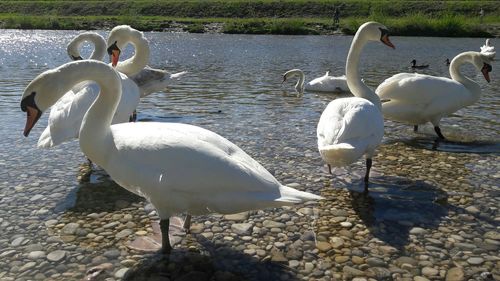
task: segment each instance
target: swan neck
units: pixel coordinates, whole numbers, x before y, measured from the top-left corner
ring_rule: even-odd
[[[305,74],[301,71],[299,71],[298,74],[299,78],[296,85],[295,86],[296,91],[302,94],[304,92]]]
[[[106,54],[106,42],[102,36],[98,34],[94,33],[83,33],[78,36],[71,41],[68,45],[67,49],[70,56],[74,54],[81,57],[80,49],[84,43],[84,42],[88,41],[88,42],[92,43],[94,48],[89,58],[90,59],[102,61]],[[76,58],[71,58],[74,59]]]
[[[119,72],[126,74],[127,76],[131,76],[139,72],[148,64],[150,56],[150,50],[148,41],[142,36],[139,37],[129,36],[128,40],[122,46],[126,46],[127,43],[131,43],[134,47],[135,51],[134,55],[130,58],[122,62],[119,62],[116,68]]]
[[[369,88],[363,83],[361,77],[359,73],[359,62],[361,53],[364,46],[369,41],[361,36],[361,33],[357,33],[354,37],[347,57],[346,66],[346,78],[348,86],[353,95],[362,98],[369,100],[371,102],[381,110],[381,103],[379,97]]]
[[[456,56],[452,61],[449,68],[451,78],[456,81],[460,83],[469,90],[474,97],[474,99],[477,99],[481,93],[481,90],[479,84],[462,74],[460,70],[461,65],[468,63],[472,63],[472,56],[469,51]]]
[[[101,62],[87,60],[69,63],[61,67],[52,81],[58,81],[58,91],[57,95],[61,97],[76,84],[86,80],[94,81],[99,85],[100,91],[98,96],[85,115],[81,125],[79,137],[81,150],[87,157],[100,166],[105,167],[107,162],[107,157],[113,149],[113,142],[110,129],[111,122],[121,96],[121,82],[117,72],[107,65]]]

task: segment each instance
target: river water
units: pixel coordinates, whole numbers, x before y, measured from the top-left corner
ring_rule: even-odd
[[[409,126],[386,121],[384,141],[375,157],[369,194],[362,193],[361,177],[364,173],[364,161],[327,173],[317,151],[316,125],[324,108],[337,95],[312,93],[296,95],[292,82],[281,85],[283,72],[293,68],[302,68],[308,81],[329,71],[333,75],[343,74],[351,36],[264,36],[201,34],[147,33],[151,48],[151,67],[190,72],[166,90],[143,99],[138,108],[138,120],[191,123],[215,131],[238,145],[270,171],[282,182],[327,197],[324,201],[310,205],[250,212],[237,219],[216,215],[194,218],[192,233],[184,238],[167,263],[156,255],[129,249],[129,241],[154,233],[155,212],[144,200],[128,193],[115,184],[96,166],[91,173],[76,140],[45,151],[36,147],[37,139],[47,123],[45,114],[27,139],[22,136],[25,118],[19,107],[20,97],[25,86],[39,73],[67,62],[66,45],[78,32],[62,31],[1,30],[0,37],[0,280],[80,280],[96,265],[102,271],[102,278],[140,280],[146,278],[163,278],[189,280],[234,280],[350,280],[355,277],[383,280],[412,280],[416,275],[432,280],[444,280],[445,276],[462,275],[475,280],[500,277],[499,234],[500,171],[499,62],[493,62],[492,82],[488,84],[472,66],[463,66],[462,71],[481,85],[483,93],[478,102],[442,120],[442,132],[452,141],[437,143],[431,126],[423,126],[418,134]],[[373,88],[393,74],[409,71],[411,59],[431,67],[418,72],[440,76],[449,76],[444,60],[464,51],[477,50],[485,43],[483,39],[453,38],[392,37],[396,51],[378,43],[370,43],[363,51],[360,70],[366,84]],[[248,233],[239,233],[241,224],[250,227]],[[83,55],[90,54],[90,46],[84,45]]]

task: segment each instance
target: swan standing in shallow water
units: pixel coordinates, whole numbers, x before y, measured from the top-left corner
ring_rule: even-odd
[[[131,40],[136,48],[136,53],[125,66],[119,68],[126,73],[121,74],[122,84],[122,97],[112,123],[116,124],[130,121],[130,116],[133,115],[141,97],[144,97],[152,93],[163,89],[174,79],[186,72],[170,74],[165,71],[145,67],[149,59],[149,46],[142,33],[127,26],[117,26],[110,33],[110,38],[119,39],[126,44]],[[55,104],[52,108],[49,116],[47,128],[42,132],[37,145],[42,148],[49,148],[78,137],[79,128],[84,115],[99,93],[99,86],[93,82],[86,81],[77,85]],[[95,47],[90,59],[103,60],[106,53],[106,42],[102,36],[93,32],[86,32],[77,36],[68,44],[67,52],[71,59],[82,60],[79,49],[85,41],[91,42]]]
[[[381,109],[381,104],[377,95],[362,82],[358,69],[360,55],[364,45],[371,41],[380,41],[390,47],[394,48],[388,37],[387,27],[375,22],[369,22],[360,26],[353,39],[348,55],[346,65],[347,82],[351,91],[355,97],[336,99],[329,103],[320,118],[317,128],[318,148],[322,158],[327,163],[331,174],[331,166],[339,167],[351,164],[364,155],[366,156],[366,173],[364,179],[366,184],[369,180],[369,175],[375,150],[380,144],[384,134],[384,124]]]
[[[283,83],[289,78],[296,76],[298,76],[299,80],[295,86],[296,91],[301,94],[305,91],[304,90],[316,92],[329,92],[336,93],[349,92],[345,75],[337,77],[329,76],[328,70],[325,75],[314,79],[307,83],[305,83],[305,76],[302,70],[298,69],[292,69],[283,74]]]
[[[99,84],[101,90],[96,100],[88,110],[82,123],[79,139],[81,149],[88,158],[101,167],[120,185],[130,191],[146,198],[154,205],[158,212],[163,241],[162,249],[163,253],[169,253],[171,248],[168,236],[169,219],[172,214],[183,212],[198,215],[216,212],[226,214],[270,207],[298,204],[305,201],[322,199],[322,197],[282,185],[262,166],[237,146],[214,132],[195,126],[177,123],[140,122],[111,125],[112,118],[117,107],[121,93],[120,78],[113,68],[101,62],[93,61],[79,61],[65,64],[53,70],[46,71],[34,79],[24,91],[21,102],[21,109],[27,113],[27,120],[23,135],[27,136],[43,112],[76,84],[85,80],[92,80]]]
[[[481,90],[479,84],[464,76],[460,71],[460,66],[466,63],[470,63],[480,70],[487,82],[490,82],[489,73],[492,69],[490,64],[495,55],[494,47],[487,41],[485,46],[481,47],[481,52],[465,52],[458,55],[453,59],[449,67],[451,79],[444,77],[439,77],[414,73],[399,73],[385,80],[375,91],[383,102],[382,109],[385,118],[395,121],[415,125],[414,130],[418,130],[418,125],[431,122],[437,135],[441,139],[445,139],[439,126],[441,118],[449,115],[466,106],[473,104],[480,98]]]

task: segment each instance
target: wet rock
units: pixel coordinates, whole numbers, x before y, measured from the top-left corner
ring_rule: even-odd
[[[319,250],[321,252],[326,252],[333,248],[332,247],[330,243],[326,242],[325,242],[319,241],[321,242],[317,242],[316,246]]]
[[[371,258],[367,258],[365,261],[369,266],[374,267],[387,267],[387,263],[380,259],[375,257],[369,257]]]
[[[114,277],[120,279],[122,279],[129,270],[129,268],[123,268],[119,269],[116,273],[115,271]]]
[[[270,220],[264,220],[263,222],[263,226],[267,228],[284,228],[286,225],[283,223],[278,222]]]
[[[240,213],[227,215],[224,215],[224,219],[234,221],[245,221],[247,220],[249,216],[249,212],[244,212]]]
[[[122,230],[115,235],[115,236],[117,239],[121,239],[129,236],[133,233],[133,231],[129,229],[126,229]]]
[[[43,251],[33,251],[28,254],[28,258],[33,260],[45,258],[46,257],[46,253]]]
[[[458,267],[454,267],[454,268],[449,269],[446,274],[445,281],[461,281],[465,280],[465,275],[463,269]]]
[[[232,224],[231,226],[231,230],[235,233],[239,235],[247,235],[252,233],[252,230],[253,224],[249,223],[238,223],[236,224]]]
[[[472,257],[468,259],[467,258],[467,262],[472,265],[479,265],[483,263],[484,261],[484,259],[480,257]]]
[[[435,276],[439,274],[439,270],[431,267],[423,267],[421,271],[424,276],[430,277]]]
[[[61,233],[65,235],[71,235],[75,234],[76,230],[79,228],[79,224],[77,223],[68,223],[62,228]]]
[[[60,250],[56,250],[51,252],[47,255],[47,259],[50,261],[54,262],[58,262],[62,260],[66,255],[66,251]]]
[[[363,276],[366,274],[364,272],[355,268],[345,265],[342,270],[346,278],[349,278]]]

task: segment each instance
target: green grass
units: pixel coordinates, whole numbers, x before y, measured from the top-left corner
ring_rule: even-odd
[[[396,0],[392,1],[378,1],[358,0],[348,1],[326,0],[252,0],[248,1],[238,0],[191,0],[183,1],[175,0],[107,1],[72,1],[47,0],[43,1],[0,1],[0,28],[41,29],[108,29],[117,24],[128,24],[138,29],[146,31],[152,30],[160,31],[171,26],[173,22],[183,23],[187,32],[204,32],[204,24],[217,22],[223,24],[223,32],[228,33],[261,34],[332,34],[336,29],[331,25],[334,6],[341,6],[341,20],[340,29],[347,34],[353,34],[362,23],[371,20],[379,21],[389,27],[392,35],[425,36],[452,36],[481,37],[488,36],[487,26],[500,26],[500,6],[497,1],[433,1],[429,0],[411,1]],[[482,7],[485,12],[484,23],[479,22],[478,12]]]

